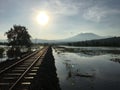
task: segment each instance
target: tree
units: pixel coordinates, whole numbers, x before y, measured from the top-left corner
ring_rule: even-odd
[[[19,56],[18,53],[20,53],[20,49],[23,47],[30,48],[32,43],[31,42],[30,37],[31,39],[31,37],[28,32],[26,27],[24,26],[18,25],[14,25],[12,26],[14,27],[9,30],[7,30],[9,31],[4,34],[7,35],[8,41],[8,45],[11,46],[10,51],[15,52],[17,52],[17,56]],[[10,52],[9,53],[10,55]]]
[[[4,54],[2,53],[6,50],[4,48],[0,48],[0,54]]]
[[[0,58],[3,58],[3,54],[5,50],[4,48],[0,48]]]

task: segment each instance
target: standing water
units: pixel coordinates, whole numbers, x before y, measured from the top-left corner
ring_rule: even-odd
[[[71,47],[64,46],[60,47],[54,47],[53,52],[54,57],[57,70],[58,77],[60,82],[61,89],[64,90],[120,90],[120,48],[116,48],[100,47]]]
[[[7,57],[6,52],[8,48],[6,48],[8,47],[4,45],[0,45],[0,48],[4,48],[5,50],[3,53],[3,55],[0,55],[0,63],[4,61],[6,61]]]

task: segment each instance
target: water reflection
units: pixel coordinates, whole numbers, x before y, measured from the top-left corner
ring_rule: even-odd
[[[110,59],[111,61],[116,62],[120,64],[120,58],[114,58]]]
[[[105,48],[99,48],[101,47],[98,48],[94,47],[96,48],[92,47],[85,47],[87,48],[83,47],[76,48],[72,47],[57,47],[55,50],[58,54],[66,52],[76,53],[76,54],[80,55],[91,56],[89,57],[94,56],[96,56],[108,54],[120,54],[120,49],[112,48],[107,48],[103,47]]]
[[[71,65],[70,60],[65,60],[65,62],[64,63],[68,74],[66,79],[68,79],[72,77],[72,63]]]
[[[72,64],[70,61],[72,60],[65,60],[65,62],[64,63],[68,74],[66,79],[68,80],[69,79],[76,76],[79,77],[92,78],[96,75],[89,73],[81,73],[79,69],[78,68],[74,68],[78,65],[76,64]]]
[[[118,48],[102,48],[86,47],[56,47],[55,50],[54,54],[56,63],[57,70],[60,81],[60,83],[62,90],[120,90],[120,68],[120,64],[117,64],[120,63],[120,49]],[[114,63],[115,61],[116,63]]]

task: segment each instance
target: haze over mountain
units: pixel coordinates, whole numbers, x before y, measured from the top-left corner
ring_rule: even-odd
[[[81,33],[79,34],[74,36],[63,40],[66,41],[73,41],[71,42],[76,41],[83,41],[88,40],[99,39],[108,38],[110,36],[100,36],[96,34],[92,33]]]
[[[80,34],[73,36],[69,38],[57,40],[51,40],[37,39],[32,39],[32,42],[35,43],[53,43],[66,42],[73,42],[82,41],[89,40],[102,39],[110,37],[111,36],[102,36],[92,33],[80,33]],[[0,42],[6,42],[6,40],[0,40]]]
[[[7,42],[7,40],[5,39],[0,39],[0,42]]]
[[[96,34],[92,33],[80,33],[80,34],[73,36],[69,38],[57,40],[48,40],[38,39],[34,39],[33,42],[36,43],[46,43],[49,42],[47,43],[61,42],[72,42],[81,41],[90,40],[101,39],[111,37],[109,36],[100,36]]]

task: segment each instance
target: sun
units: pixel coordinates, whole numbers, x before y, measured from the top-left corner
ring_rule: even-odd
[[[40,12],[37,16],[37,22],[41,25],[47,25],[49,20],[49,17],[47,13],[42,11],[43,12]]]

